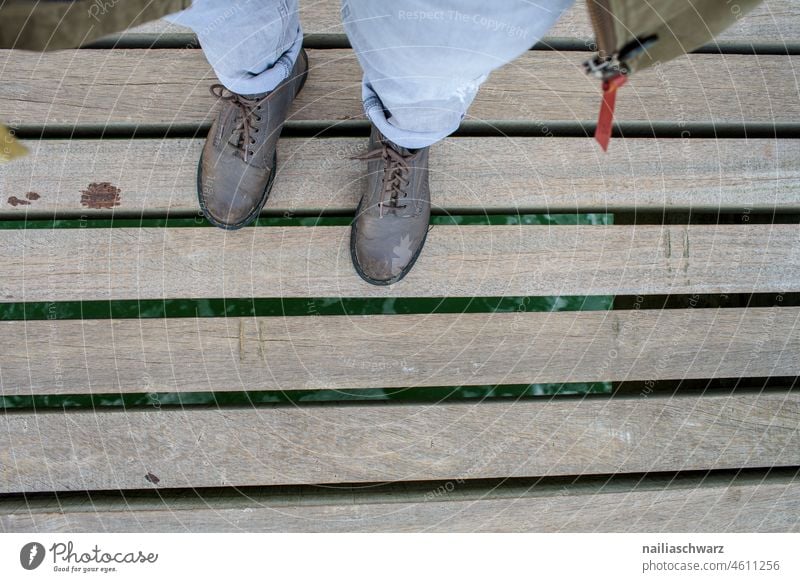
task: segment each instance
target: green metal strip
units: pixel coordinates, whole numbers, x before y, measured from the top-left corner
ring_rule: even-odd
[[[120,300],[0,303],[0,320],[13,321],[93,319],[125,319],[182,318],[300,316],[332,315],[431,314],[456,313],[496,313],[610,310],[613,304],[613,296],[509,296],[503,297],[392,298],[296,298]]]
[[[252,406],[266,404],[293,404],[332,402],[368,402],[372,401],[397,402],[436,402],[506,398],[510,399],[595,394],[611,394],[612,382],[574,383],[480,386],[468,386],[358,389],[348,390],[311,390],[283,391],[151,393],[75,395],[0,396],[0,408],[8,411],[58,409],[152,408],[192,406]]]
[[[91,218],[87,217],[74,219],[10,220],[0,221],[0,230],[55,229],[112,228],[166,228],[213,227],[202,215],[192,218]],[[496,225],[597,225],[613,224],[613,213],[586,213],[582,214],[491,214],[469,215],[432,215],[430,222],[432,226]],[[293,226],[316,227],[349,226],[352,222],[352,216],[334,217],[309,217],[285,216],[283,217],[261,217],[248,227],[284,227]]]

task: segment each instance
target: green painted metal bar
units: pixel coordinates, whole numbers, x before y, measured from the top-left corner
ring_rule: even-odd
[[[0,411],[58,409],[83,409],[191,407],[211,406],[215,407],[254,406],[265,404],[278,404],[299,405],[313,403],[363,402],[367,401],[436,402],[506,398],[511,399],[596,394],[611,394],[612,382],[578,383],[477,386],[456,386],[413,388],[382,388],[338,390],[263,391],[239,392],[193,392],[171,393],[152,392],[146,393],[74,395],[0,396]]]
[[[204,217],[199,215],[192,218],[87,218],[26,220],[26,218],[0,221],[0,230],[110,228],[170,228],[213,227]],[[432,215],[430,222],[432,226],[503,225],[554,225],[602,225],[613,224],[613,214],[607,213],[574,214],[494,214],[472,215]],[[246,228],[263,227],[324,227],[349,226],[352,222],[352,216],[333,217],[327,216],[317,217],[284,216],[282,217],[261,217]]]
[[[609,296],[508,296],[503,297],[362,298],[240,298],[149,300],[102,300],[88,301],[0,303],[0,321],[62,320],[85,319],[142,319],[199,317],[204,318],[223,317],[317,316],[403,314],[491,313],[574,311],[594,311],[612,309],[613,298]]]

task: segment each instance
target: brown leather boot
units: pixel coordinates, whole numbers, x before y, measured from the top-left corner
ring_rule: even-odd
[[[248,96],[232,93],[219,84],[211,86],[211,93],[224,101],[213,123],[202,152],[198,168],[198,197],[201,209],[210,223],[225,229],[239,229],[256,219],[269,195],[276,170],[276,146],[283,125],[293,100],[304,84],[307,76],[308,62],[305,50],[301,50],[290,76],[272,91],[261,95]]]
[[[373,125],[368,152],[356,158],[368,161],[367,192],[362,196],[351,231],[351,256],[355,269],[364,280],[374,285],[389,285],[402,279],[412,268],[423,247],[428,232],[430,213],[430,197],[428,173],[429,148],[409,150],[396,145],[387,140]]]

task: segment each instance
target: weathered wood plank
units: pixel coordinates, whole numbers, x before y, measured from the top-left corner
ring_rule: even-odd
[[[174,24],[165,19],[159,19],[138,26],[132,27],[121,34],[128,36],[140,34],[168,35],[181,34],[193,34],[192,29],[184,26]],[[313,18],[310,23],[314,22]]]
[[[300,21],[304,34],[344,34],[340,14],[340,0],[300,0],[299,5]],[[162,19],[131,28],[127,33],[140,34],[144,33],[153,34],[171,34],[192,33],[192,29],[171,23],[166,20]]]
[[[791,0],[768,0],[738,21],[734,26],[720,35],[719,40],[738,42],[763,42],[767,40],[789,43],[800,41],[800,6]],[[339,0],[319,0],[311,2],[300,2],[300,18],[305,33],[344,33],[340,19],[339,10],[340,4]],[[548,37],[592,38],[593,33],[584,1],[579,1],[566,12],[548,33]],[[163,21],[155,21],[130,30],[136,33],[155,33],[160,34],[182,32],[190,32],[190,29],[176,26]]]
[[[57,502],[29,498],[23,501],[0,500],[0,532],[55,532],[72,533],[105,531],[122,532],[452,532],[708,532],[787,532],[800,530],[796,509],[800,496],[800,484],[795,477],[758,480],[752,477],[727,479],[707,477],[700,479],[642,479],[635,482],[620,477],[595,484],[532,485],[479,488],[455,481],[399,486],[385,493],[361,488],[337,490],[326,495],[318,490],[292,493],[260,494],[249,489],[239,499],[219,496],[184,498],[163,497],[153,501],[129,496],[122,500],[94,492],[89,499],[74,500],[62,495]]]
[[[241,318],[145,319],[0,322],[0,381],[4,395],[253,390],[333,389],[422,386],[510,384],[784,376],[800,375],[800,307],[748,309],[643,310],[595,312]]]
[[[625,139],[618,142],[603,155],[589,138],[450,138],[433,146],[431,184],[436,208],[451,213],[466,211],[507,212],[713,210],[738,211],[800,209],[800,140]],[[203,140],[136,140],[49,140],[27,142],[31,155],[6,166],[0,176],[0,217],[50,218],[63,215],[122,216],[186,215],[197,212],[196,167]],[[264,212],[353,212],[364,186],[364,163],[350,159],[366,147],[366,139],[348,138],[315,139],[289,138],[280,141],[278,177]],[[91,207],[83,194],[93,185],[107,182],[119,190],[118,207]],[[40,196],[32,202],[25,197],[31,190]]]
[[[349,227],[261,227],[232,232],[208,227],[148,228],[100,228],[0,230],[0,247],[8,260],[0,261],[0,301],[239,297],[342,297],[667,294],[671,293],[796,292],[800,283],[800,230],[794,225],[745,223],[741,225],[531,226],[433,226],[418,264],[404,280],[387,288],[365,284],[354,272],[349,253]]]
[[[343,483],[407,480],[521,477],[789,466],[800,465],[800,394],[790,392],[730,396],[568,400],[464,403],[440,405],[378,405],[134,411],[5,413],[0,420],[0,492],[62,491],[146,488],[156,481],[159,488],[186,487]]]
[[[75,50],[42,54],[19,51],[0,51],[4,80],[0,88],[1,117],[12,123],[55,124],[208,122],[216,100],[207,91],[215,76],[199,50],[130,50]],[[787,80],[786,72],[800,68],[800,56],[770,56],[697,54],[680,58],[663,67],[642,71],[629,83],[617,101],[616,119],[620,121],[669,122],[686,128],[695,122],[795,122],[800,116],[800,102],[797,85]],[[483,88],[469,112],[468,119],[595,122],[600,101],[600,85],[583,72],[582,63],[587,53],[531,51],[494,73]],[[363,117],[360,82],[362,74],[352,50],[310,50],[310,79],[294,104],[288,119],[335,121]],[[548,129],[544,124],[537,129],[546,134]]]

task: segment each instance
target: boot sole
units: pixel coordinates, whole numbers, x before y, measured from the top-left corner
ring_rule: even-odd
[[[203,152],[199,158],[197,170],[197,192],[198,204],[204,216],[212,225],[225,230],[237,230],[250,224],[256,220],[268,199],[272,188],[277,168],[277,149],[273,154],[272,166],[274,170],[270,174],[267,184],[261,198],[253,210],[242,220],[236,223],[230,224],[220,222],[211,216],[207,211],[203,200],[202,191],[202,176]],[[308,75],[308,58],[305,49],[301,49],[301,53],[305,59],[306,63],[306,68],[302,75],[299,86],[295,94],[295,99],[305,85]]]

